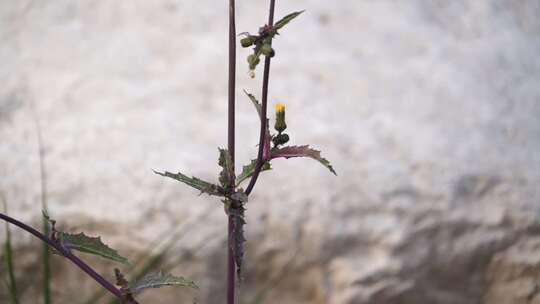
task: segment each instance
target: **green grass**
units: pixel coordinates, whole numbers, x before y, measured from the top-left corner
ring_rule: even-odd
[[[8,223],[6,221],[5,226],[6,240],[4,244],[4,259],[6,266],[8,277],[8,281],[7,281],[10,303],[13,304],[19,304],[18,298],[17,287],[14,272],[13,252],[12,248],[10,228]],[[7,203],[4,197],[2,196],[4,211],[7,215]]]
[[[40,178],[40,190],[41,208],[42,212],[48,213],[47,194],[47,173],[46,168],[44,146],[40,123],[39,122],[38,116],[32,103],[32,117],[35,125],[38,149]],[[47,244],[42,244],[42,253],[41,260],[43,272],[42,290],[43,296],[43,304],[52,304],[51,295],[51,283],[50,250]],[[44,218],[42,218],[42,233],[48,236],[50,232],[49,229],[49,222]]]
[[[190,222],[179,226],[173,230],[172,234],[170,229],[165,231],[148,245],[146,252],[150,252],[155,251],[156,248],[160,248],[156,254],[152,255],[143,254],[136,259],[131,268],[126,271],[130,280],[136,280],[141,278],[149,272],[156,269],[159,265],[163,263],[164,259],[173,247],[186,235],[194,228],[195,228],[197,223],[202,222],[207,218],[213,208],[208,208],[203,214]],[[102,290],[98,290],[87,299],[83,304],[95,304],[104,297],[108,296],[106,291]],[[116,298],[110,297],[108,303],[110,304],[119,303]],[[163,269],[164,271],[168,271],[171,267],[170,266]]]

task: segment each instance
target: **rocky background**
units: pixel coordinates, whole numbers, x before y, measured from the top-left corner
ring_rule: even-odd
[[[305,8],[307,12],[285,28],[275,42],[277,57],[273,60],[270,102],[285,102],[292,143],[311,143],[333,162],[338,178],[312,160],[276,160],[273,171],[263,173],[249,203],[247,215],[247,266],[240,303],[320,303],[343,304],[380,303],[503,304],[540,303],[540,2],[535,0],[427,0],[393,1],[344,0],[336,1],[299,0],[277,2],[277,16]],[[213,180],[217,173],[217,146],[226,146],[227,1],[133,0],[0,1],[0,190],[9,202],[10,214],[38,226],[40,222],[40,184],[36,121],[40,124],[44,142],[50,212],[64,229],[98,234],[131,259],[158,253],[174,239],[160,267],[173,267],[173,272],[188,276],[200,283],[200,291],[168,289],[147,292],[140,300],[145,303],[224,303],[224,288],[226,219],[220,202],[152,173],[151,169],[180,171]],[[240,89],[246,88],[259,95],[261,71],[253,81],[247,77],[246,50],[239,50],[237,136],[238,166],[255,157],[259,123],[251,105]],[[24,290],[23,303],[35,303],[40,286],[38,242],[15,229],[18,275]],[[98,287],[59,257],[54,257],[54,297],[57,303],[80,303]],[[256,31],[266,18],[267,1],[238,1],[237,31]],[[112,278],[111,267],[99,269]],[[105,265],[101,260],[88,259],[92,264]],[[0,294],[5,295],[5,285],[0,284]]]

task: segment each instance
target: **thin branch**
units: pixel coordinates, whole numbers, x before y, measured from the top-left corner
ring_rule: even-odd
[[[46,243],[72,262],[101,285],[117,297],[123,300],[123,293],[111,283],[95,271],[88,265],[76,256],[56,242],[41,233],[35,229],[19,221],[4,214],[0,213],[0,219],[5,221],[18,227],[28,232],[41,240]],[[134,300],[128,300],[128,304],[139,304]]]
[[[271,58],[272,57],[266,56],[264,65],[263,80],[262,94],[260,122],[261,126],[260,130],[259,145],[257,160],[255,170],[247,187],[245,192],[248,196],[252,191],[258,178],[260,172],[264,163],[263,155],[265,136],[266,136],[267,122],[267,104],[268,96],[269,78]],[[269,27],[273,27],[274,17],[275,0],[271,0],[270,3],[268,25]]]

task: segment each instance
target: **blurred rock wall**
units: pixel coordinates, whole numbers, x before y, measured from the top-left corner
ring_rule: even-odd
[[[353,0],[329,1],[278,1],[276,16],[305,8],[307,12],[285,28],[274,44],[277,54],[272,66],[270,102],[285,102],[292,144],[310,143],[331,160],[339,175],[335,177],[313,160],[276,160],[273,171],[263,173],[247,207],[247,268],[241,294],[243,303],[250,303],[258,295],[270,302],[351,304],[370,303],[478,303],[501,304],[540,303],[540,2],[535,0],[383,1]],[[201,291],[153,291],[146,294],[147,303],[171,303],[180,296],[201,303],[224,303],[225,219],[220,202],[152,173],[151,169],[185,172],[210,180],[217,178],[217,146],[226,146],[227,1],[134,0],[130,1],[0,1],[0,190],[8,200],[11,214],[38,226],[40,185],[36,119],[43,133],[50,213],[65,227],[97,233],[131,257],[153,253],[146,244],[170,234],[178,239],[166,259],[177,263],[174,271],[196,279]],[[258,118],[240,89],[245,88],[259,95],[261,70],[254,81],[247,77],[246,49],[238,51],[237,166],[256,156]],[[55,261],[63,271],[58,274],[55,296],[59,303],[70,303],[97,288],[75,270]],[[266,17],[267,1],[238,1],[237,32],[256,31]],[[18,248],[38,245],[30,237],[16,231]]]

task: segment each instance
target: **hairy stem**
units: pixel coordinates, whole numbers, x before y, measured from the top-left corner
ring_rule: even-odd
[[[264,65],[263,79],[262,94],[260,122],[261,127],[260,129],[259,146],[256,165],[254,172],[246,189],[245,193],[248,195],[251,193],[256,182],[265,160],[263,158],[263,152],[267,126],[267,104],[268,96],[269,78],[271,58],[266,55]],[[269,16],[268,21],[268,26],[273,27],[274,17],[275,0],[270,0]]]
[[[44,235],[35,229],[19,221],[4,214],[0,213],[0,219],[1,219],[22,229],[28,232],[41,240],[56,250],[61,254],[68,259],[96,281],[98,283],[117,297],[123,300],[123,295],[121,291],[99,274],[95,271],[88,265],[76,256],[69,251],[64,248],[58,243],[54,241],[48,237]],[[134,300],[128,300],[127,304],[139,304]]]
[[[228,73],[228,151],[230,154],[232,162],[233,171],[234,173],[235,153],[235,97],[236,51],[236,37],[235,14],[235,0],[229,0],[229,50]],[[235,304],[235,262],[233,248],[232,237],[234,228],[233,215],[229,213],[228,218],[228,243],[227,250],[228,254],[227,261],[227,304]],[[236,203],[235,201],[231,202],[231,208]],[[233,179],[232,183],[234,186],[235,182]]]

